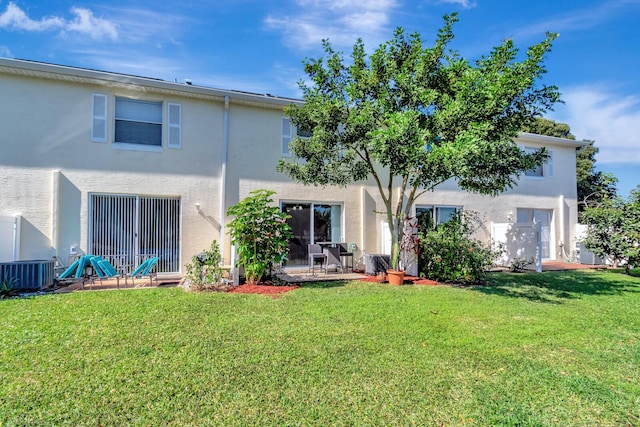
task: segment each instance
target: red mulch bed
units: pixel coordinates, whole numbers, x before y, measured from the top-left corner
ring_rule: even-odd
[[[405,276],[404,280],[404,284],[407,285],[413,284],[414,285],[439,285],[439,283],[435,281],[419,277],[411,276]],[[359,280],[366,282],[370,282],[374,283],[376,282],[380,282],[380,279],[376,276],[366,276],[368,277]],[[386,283],[386,277],[385,280]]]
[[[279,297],[280,294],[288,292],[300,288],[297,285],[289,286],[257,285],[242,284],[236,287],[229,291],[231,293],[254,294],[258,294],[269,295],[275,298]]]

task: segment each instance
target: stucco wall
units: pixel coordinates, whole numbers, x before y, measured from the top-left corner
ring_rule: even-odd
[[[9,143],[3,144],[3,153],[0,157],[0,214],[8,215],[21,214],[32,234],[38,234],[49,243],[23,254],[22,258],[46,258],[58,254],[63,261],[68,256],[70,246],[78,246],[79,252],[87,252],[88,202],[90,193],[127,194],[179,197],[181,201],[182,265],[194,254],[208,247],[213,239],[219,238],[220,172],[223,104],[214,102],[100,86],[93,86],[4,75],[0,81],[0,92],[13,102],[0,102],[0,124]],[[161,152],[136,151],[116,149],[113,144],[114,107],[116,95],[163,102],[173,102],[182,104],[182,149],[169,149],[166,144],[167,126],[163,125],[163,146]],[[99,93],[108,95],[108,143],[91,142],[92,93]]]
[[[181,242],[182,266],[193,255],[208,247],[212,239],[224,240],[224,260],[229,263],[231,251],[228,236],[220,236],[219,229],[228,221],[223,212],[256,189],[274,189],[276,202],[307,202],[341,204],[343,208],[343,239],[371,253],[380,252],[382,244],[381,222],[387,219],[377,212],[386,210],[373,182],[355,183],[344,188],[301,186],[275,170],[281,155],[282,107],[286,101],[232,93],[228,108],[226,187],[222,189],[225,106],[223,98],[204,88],[181,88],[170,83],[123,83],[127,77],[74,78],[89,71],[72,70],[63,80],[2,73],[0,77],[0,93],[7,102],[0,103],[0,120],[4,141],[0,158],[0,215],[21,215],[31,237],[25,257],[44,258],[57,254],[64,260],[71,246],[78,246],[80,251],[87,251],[89,198],[91,193],[152,195],[179,197],[181,201]],[[453,181],[421,196],[415,204],[455,206],[480,212],[485,222],[477,237],[489,239],[491,222],[503,223],[515,218],[517,208],[553,209],[553,252],[558,258],[560,241],[573,248],[575,240],[573,224],[577,221],[575,177],[575,146],[550,138],[523,135],[519,143],[528,147],[548,146],[553,149],[553,178],[522,178],[517,187],[495,198],[460,192]],[[113,145],[115,100],[118,96],[162,102],[166,121],[166,103],[179,103],[182,107],[181,123],[182,149],[167,148],[167,125],[163,125],[163,144],[161,152],[122,150]],[[108,98],[107,143],[91,142],[92,96],[95,92]]]

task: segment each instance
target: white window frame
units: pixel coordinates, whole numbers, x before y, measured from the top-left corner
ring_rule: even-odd
[[[528,179],[539,180],[544,179],[548,179],[553,177],[553,150],[548,148],[547,149],[548,157],[541,166],[541,175],[528,175],[526,170],[524,173],[524,177]],[[521,147],[525,152],[529,154],[541,149],[541,147],[538,148],[525,146]]]
[[[443,222],[439,222],[439,209],[455,209],[456,213],[460,212],[463,208],[462,206],[452,205],[437,205],[419,204],[415,204],[414,209],[413,215],[417,217],[417,209],[432,209],[432,216],[434,227],[442,223]]]
[[[92,117],[91,138],[92,142],[107,143],[107,134],[108,98],[106,94],[93,93],[92,96]],[[104,114],[99,114],[101,109]],[[103,136],[96,136],[101,135]]]
[[[289,118],[283,116],[281,122],[281,155],[284,157],[292,157],[292,153],[290,151],[288,147],[289,143],[295,138],[297,138],[305,140],[309,139],[309,136],[303,135],[300,134],[300,129],[292,123]]]
[[[149,122],[130,120],[131,121],[142,123],[149,123],[159,125],[161,130],[160,135],[160,145],[151,145],[135,143],[126,143],[115,141],[116,136],[115,125],[118,120],[129,120],[125,118],[120,118],[117,116],[116,109],[114,109],[114,116],[113,120],[114,126],[113,138],[114,140],[112,146],[117,149],[136,151],[140,151],[159,152],[163,151],[163,139],[164,123],[162,123],[162,113],[160,117],[160,122]],[[132,102],[160,105],[161,109],[162,109],[164,103],[161,101],[135,99],[123,96],[117,96],[115,104],[117,105],[117,100],[121,99]]]

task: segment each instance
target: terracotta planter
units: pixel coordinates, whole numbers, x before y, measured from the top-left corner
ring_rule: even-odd
[[[403,284],[404,281],[405,271],[401,270],[400,271],[392,270],[387,270],[387,278],[390,285],[394,285],[398,286]]]

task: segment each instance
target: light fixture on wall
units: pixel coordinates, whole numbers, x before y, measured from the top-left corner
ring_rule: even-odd
[[[295,211],[299,211],[303,210],[303,208],[302,206],[298,204],[299,205],[295,205],[292,207],[287,207],[286,209],[287,213],[291,212],[292,210]]]
[[[195,205],[196,210],[199,212],[200,210],[200,203],[198,202],[196,202]]]
[[[507,218],[508,222],[513,222],[513,215],[514,215],[513,211],[509,211],[507,214]]]

